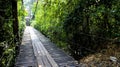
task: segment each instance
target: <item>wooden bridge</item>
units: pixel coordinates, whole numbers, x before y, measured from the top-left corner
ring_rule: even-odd
[[[75,61],[72,57],[68,55],[62,50],[55,46],[55,44],[53,43],[47,38],[38,31],[35,29],[31,27],[27,26],[24,32],[23,38],[22,40],[22,44],[20,46],[20,51],[18,57],[16,59],[15,67],[79,67],[77,61]]]

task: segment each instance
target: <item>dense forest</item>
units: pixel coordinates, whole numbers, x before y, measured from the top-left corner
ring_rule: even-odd
[[[100,55],[95,53],[99,53],[103,55],[105,55],[108,57],[103,56],[101,57],[109,58],[109,56],[116,56],[120,59],[119,47],[120,43],[120,4],[120,0],[43,0],[37,0],[35,4],[34,2],[33,11],[34,15],[33,16],[33,20],[31,25],[35,27],[35,28],[39,30],[48,37],[55,43],[71,55],[77,60],[79,60],[83,58],[92,54]]]
[[[23,4],[22,3],[20,0],[17,2],[17,0],[0,0],[0,67],[9,67],[13,66],[14,62],[15,59],[14,59],[18,53],[20,43],[21,39],[22,32],[25,26],[24,21],[25,20],[22,20],[23,15],[24,17],[23,13],[24,9],[23,11],[23,6],[19,6]]]
[[[52,40],[55,44],[77,60],[81,62],[86,62],[85,60],[90,58],[94,55],[94,62],[106,61],[105,60],[110,57],[108,56],[113,56],[117,57],[118,60],[120,60],[120,0],[27,0],[25,1],[30,1],[32,5],[30,5],[32,13],[26,12],[24,2],[24,0],[1,0],[0,3],[0,53],[0,67],[9,67],[13,65],[14,63],[15,58],[18,53],[19,49],[19,44],[20,46],[23,31],[25,27],[25,17],[29,14],[31,17],[31,25],[40,31],[46,36]],[[92,60],[89,61],[92,62]]]

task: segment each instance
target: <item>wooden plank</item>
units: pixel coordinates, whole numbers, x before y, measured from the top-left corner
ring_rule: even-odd
[[[38,63],[38,66],[47,67],[58,67],[58,65],[57,64],[47,51],[43,45],[40,41],[36,34],[35,33],[31,27],[30,29],[31,37],[33,46],[35,50],[33,51],[35,52]],[[38,52],[38,56],[37,54]],[[36,54],[36,52],[37,52],[37,53]]]
[[[52,57],[50,55],[41,42],[40,43],[40,44],[42,48],[42,49],[45,53],[48,59],[52,66],[53,67],[58,67],[57,63],[56,63]]]
[[[37,51],[35,51],[39,54],[35,57],[38,57],[36,58],[41,60],[39,60],[40,64],[39,62],[40,65],[41,63],[43,64],[38,66],[46,67],[44,66],[46,65],[50,67],[51,67],[49,63],[47,62],[46,61],[44,57],[44,53],[43,52],[39,46],[39,44],[37,40],[34,40],[34,46],[36,47]],[[35,36],[34,38],[36,38]],[[39,56],[40,56],[40,57],[39,58]]]
[[[50,64],[48,59],[47,59],[45,51],[47,51],[43,49],[45,48],[41,47],[42,45],[39,40],[36,42],[37,48],[38,46],[38,51],[40,51],[42,55],[42,59],[44,60],[42,60],[45,66],[50,67],[51,67],[51,64]]]
[[[30,31],[32,43],[33,48],[34,52],[34,55],[37,56],[38,55],[37,50],[35,46],[35,44],[33,38],[34,36],[31,32],[33,31]]]
[[[43,56],[44,64],[45,62],[45,67],[52,67],[50,63],[49,62],[49,61],[46,56],[47,55]]]
[[[39,54],[36,56],[38,64],[38,66],[40,66],[45,67],[42,59],[42,55],[37,46],[35,45],[37,44],[34,44],[37,50],[36,52]]]
[[[39,55],[37,54],[37,50],[34,44],[32,42],[34,54],[35,56]]]
[[[31,29],[29,27],[31,37],[33,48],[34,46],[34,51],[37,61],[37,63],[38,67],[44,67],[44,66],[41,56],[39,56],[39,52],[37,46],[36,48],[35,39],[35,35]]]
[[[47,60],[46,62],[46,58],[44,52],[41,48],[39,44],[40,43],[36,43],[36,45],[37,49],[38,47],[39,55],[41,55],[42,60],[45,67],[47,67],[45,66],[51,67],[51,65]]]

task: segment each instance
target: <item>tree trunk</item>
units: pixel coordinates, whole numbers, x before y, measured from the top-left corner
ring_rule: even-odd
[[[12,9],[13,21],[13,29],[14,39],[14,43],[16,46],[15,48],[16,52],[16,56],[19,52],[19,43],[16,42],[19,42],[19,31],[18,22],[17,9],[17,0],[12,0]]]
[[[19,40],[19,35],[18,22],[17,9],[17,0],[12,0],[12,9],[13,21],[13,30],[14,38],[14,42],[20,41]]]

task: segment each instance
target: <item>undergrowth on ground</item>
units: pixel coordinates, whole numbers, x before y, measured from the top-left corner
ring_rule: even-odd
[[[108,48],[103,49],[96,53],[88,55],[88,56],[84,57],[78,61],[80,62],[78,63],[82,63],[85,64],[85,67],[120,67],[120,46],[119,46],[115,44],[110,44],[106,47]],[[117,58],[116,61],[113,61],[109,58],[111,57],[116,57]]]

